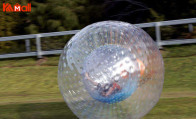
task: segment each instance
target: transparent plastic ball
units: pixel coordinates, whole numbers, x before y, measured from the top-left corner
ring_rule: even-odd
[[[159,99],[161,94],[164,80],[164,66],[162,57],[156,44],[146,32],[139,28],[128,23],[115,21],[105,21],[101,22],[95,23],[84,28],[74,36],[71,39],[66,45],[60,57],[58,75],[58,84],[65,101],[69,107],[78,118],[83,119],[135,119],[141,118],[145,115],[155,106]]]

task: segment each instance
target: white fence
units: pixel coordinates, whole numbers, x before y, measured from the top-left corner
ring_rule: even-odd
[[[74,30],[70,31],[57,32],[45,33],[38,34],[24,35],[16,36],[4,37],[0,37],[0,42],[3,41],[21,40],[25,40],[26,51],[28,52],[22,53],[6,54],[0,55],[0,59],[7,58],[19,57],[36,56],[41,59],[43,55],[60,54],[61,52],[61,50],[43,51],[42,50],[41,43],[41,39],[42,37],[59,36],[76,34],[79,30]],[[155,27],[156,37],[156,41],[158,46],[160,47],[164,45],[168,45],[183,44],[196,43],[196,39],[175,39],[165,40],[161,40],[161,32],[160,27],[162,26],[179,25],[184,24],[188,24],[189,31],[192,32],[193,30],[193,23],[196,23],[196,18],[191,18],[189,19],[184,19],[176,20],[164,21],[147,23],[135,24],[135,25],[140,27],[142,28],[151,27]],[[31,52],[30,49],[30,40],[28,40],[33,38],[36,39],[36,52]]]

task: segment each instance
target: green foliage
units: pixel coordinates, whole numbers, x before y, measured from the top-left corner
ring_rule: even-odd
[[[10,13],[0,12],[0,37],[7,36],[28,34],[32,34],[48,32],[53,32],[80,29],[92,23],[105,20],[121,20],[132,23],[150,22],[188,18],[195,17],[196,11],[196,0],[180,0],[176,1],[164,0],[160,1],[154,0],[141,0],[141,3],[137,1],[125,0],[66,0],[32,0],[28,1],[24,0],[8,0],[6,1],[0,1],[0,5],[4,2],[9,3],[13,5],[19,3],[25,6],[28,2],[32,3],[32,11],[29,13]],[[164,40],[168,39],[183,38],[196,38],[196,30],[192,33],[187,33],[188,29],[187,25],[176,26],[167,26],[161,27],[161,36]],[[42,42],[42,46],[46,49],[50,50],[50,48],[55,49],[59,49],[68,41],[67,37],[53,37],[51,38],[47,38]],[[6,53],[12,51],[15,47],[19,52],[24,52],[24,43],[22,42],[8,41],[10,42],[0,42],[0,53]],[[146,31],[154,38],[155,34],[155,28],[148,28]],[[35,44],[34,40],[31,44]],[[1,12],[3,7],[0,7]],[[48,48],[44,47],[48,45]]]
[[[12,47],[14,43],[15,46],[15,43],[11,41],[3,41],[5,42],[0,42],[0,54],[3,53],[5,53],[5,51],[8,51],[13,48],[10,47]]]
[[[148,22],[155,21],[163,21],[165,19],[164,16],[165,15],[159,15],[156,11],[151,8],[149,9],[151,14],[151,18],[147,18]]]
[[[79,27],[79,22],[78,17],[76,12],[81,6],[82,2],[66,0],[61,0],[61,2],[52,0],[47,0],[43,2],[32,1],[32,10],[31,15],[30,13],[28,17],[29,21],[28,25],[29,24],[25,29],[28,33],[33,33],[48,32],[52,32],[69,30],[78,29]]]
[[[0,37],[9,36],[11,36],[19,34],[23,34],[24,31],[20,29],[24,26],[23,25],[25,18],[24,19],[25,13],[17,13],[5,12],[1,12],[3,11],[3,7],[0,7]],[[7,53],[15,51],[19,51],[22,50],[18,48],[20,42],[10,41],[2,41],[4,42],[0,42],[0,54],[5,53]],[[25,4],[25,0],[20,0],[12,1],[14,0],[9,0],[4,3],[10,3],[11,5],[15,5],[17,3],[21,4]],[[0,1],[0,5],[3,6],[4,1]]]
[[[49,37],[42,38],[42,42],[41,40],[42,46],[42,50],[46,50],[59,49],[63,49],[67,41],[69,41],[69,39],[73,36],[71,35],[66,35],[68,36],[63,36]]]
[[[1,10],[0,15],[0,37],[6,36],[10,36],[20,34],[25,34],[21,32],[25,32],[20,28],[24,26],[25,16],[26,18],[26,13],[17,13],[7,12],[3,12],[3,7],[0,7],[0,12]],[[10,3],[12,6],[16,4],[17,3],[18,3],[22,5],[26,5],[27,3],[27,1],[25,0],[7,0],[5,1],[0,1],[0,5],[3,6],[3,3]]]

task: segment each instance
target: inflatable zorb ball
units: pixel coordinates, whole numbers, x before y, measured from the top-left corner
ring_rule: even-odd
[[[95,23],[86,27],[79,32],[68,42],[63,51],[60,58],[58,74],[58,81],[60,89],[65,101],[76,116],[81,119],[137,119],[142,117],[149,112],[158,101],[160,97],[164,80],[164,69],[162,57],[156,44],[146,32],[139,28],[128,23],[113,21],[106,21]]]

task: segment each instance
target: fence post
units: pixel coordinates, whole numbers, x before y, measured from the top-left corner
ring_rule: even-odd
[[[160,22],[156,22],[155,25],[156,39],[157,44],[159,48],[162,48],[161,43],[161,36],[160,27],[161,23]]]
[[[25,41],[26,52],[30,52],[30,41],[31,40],[27,39]]]
[[[36,37],[36,42],[37,56],[38,58],[42,58],[41,45],[41,38],[40,40],[41,35],[39,34],[37,34]]]
[[[194,29],[193,26],[193,24],[188,24],[189,32],[192,33]]]

